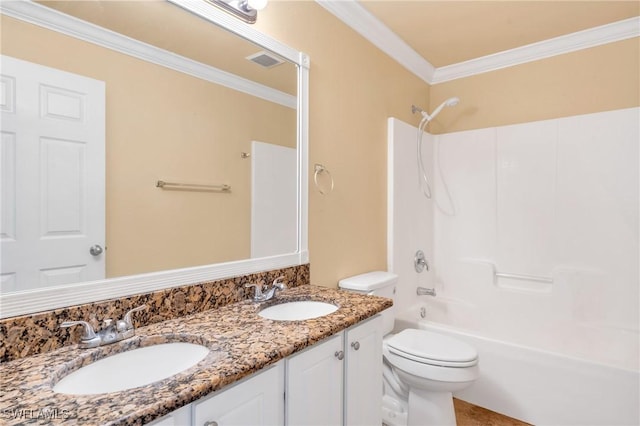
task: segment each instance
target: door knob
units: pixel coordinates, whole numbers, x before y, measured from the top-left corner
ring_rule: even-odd
[[[342,360],[344,357],[344,352],[342,351],[336,351],[334,355],[338,360]]]
[[[357,341],[353,342],[352,341],[351,346],[352,348],[357,351],[360,347],[360,343]]]
[[[95,245],[91,247],[89,251],[92,256],[98,256],[103,253],[104,250],[103,249],[100,245]]]

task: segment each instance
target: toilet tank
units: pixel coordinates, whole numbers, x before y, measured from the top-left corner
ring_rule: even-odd
[[[395,287],[397,282],[398,276],[392,273],[384,271],[375,271],[358,275],[342,279],[338,283],[339,288],[358,293],[367,294],[394,299],[395,297]],[[394,321],[395,307],[392,306],[381,313],[383,320],[383,334],[385,335],[391,332],[394,326]]]

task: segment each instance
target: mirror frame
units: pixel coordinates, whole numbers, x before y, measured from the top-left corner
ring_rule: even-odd
[[[0,319],[110,299],[119,298],[181,286],[305,264],[309,262],[308,247],[308,105],[310,60],[308,56],[258,31],[221,10],[210,5],[203,0],[166,0],[210,22],[266,49],[270,50],[298,66],[297,99],[297,243],[298,250],[294,253],[228,262],[171,270],[76,283],[39,289],[0,294]],[[4,1],[0,3],[0,13],[78,38],[74,25],[81,21],[28,0]],[[60,21],[67,22],[68,27]]]

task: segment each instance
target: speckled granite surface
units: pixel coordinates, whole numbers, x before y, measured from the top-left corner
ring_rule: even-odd
[[[250,298],[253,290],[244,288],[244,284],[249,283],[269,284],[282,275],[288,287],[295,287],[310,283],[310,269],[309,264],[291,267],[220,280],[200,283],[126,297],[115,300],[109,300],[74,306],[28,315],[13,317],[0,320],[0,362],[11,361],[19,358],[50,351],[78,342],[82,333],[82,327],[64,329],[59,327],[60,322],[72,320],[83,320],[91,323],[95,330],[100,330],[103,319],[108,318],[116,320],[122,318],[127,311],[135,307],[146,304],[149,308],[133,315],[134,326],[146,325],[216,308]]]
[[[276,300],[259,304],[245,301],[138,328],[135,338],[108,346],[92,349],[79,349],[76,345],[0,364],[0,424],[47,423],[124,425],[147,423],[238,380],[335,333],[374,315],[392,305],[391,300],[308,285],[304,285],[281,292]],[[132,346],[143,346],[166,341],[183,341],[204,344],[211,350],[208,356],[195,366],[172,377],[150,385],[116,393],[88,396],[55,394],[51,388],[61,376],[91,361]],[[256,312],[268,305],[291,300],[319,300],[336,304],[340,309],[324,317],[302,321],[274,321],[260,318]],[[13,417],[30,411],[33,420]]]

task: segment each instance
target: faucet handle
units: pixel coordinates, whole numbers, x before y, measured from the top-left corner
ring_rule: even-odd
[[[133,329],[132,317],[132,313],[146,309],[148,305],[144,304],[127,311],[123,319],[117,322],[117,329],[120,331],[124,331],[128,330]]]
[[[84,321],[66,321],[62,323],[58,327],[65,328],[77,325],[82,325],[84,328],[84,332],[81,338],[83,340],[88,340],[96,338],[97,336],[92,326],[88,322]]]
[[[279,280],[284,280],[285,278],[284,276],[280,276],[273,281],[272,286],[278,288],[279,290],[283,290],[287,289],[287,285],[283,282],[279,282]]]
[[[258,300],[263,296],[262,291],[262,285],[250,283],[249,284],[245,284],[244,287],[247,288],[253,287],[255,290],[254,296],[254,300]]]

